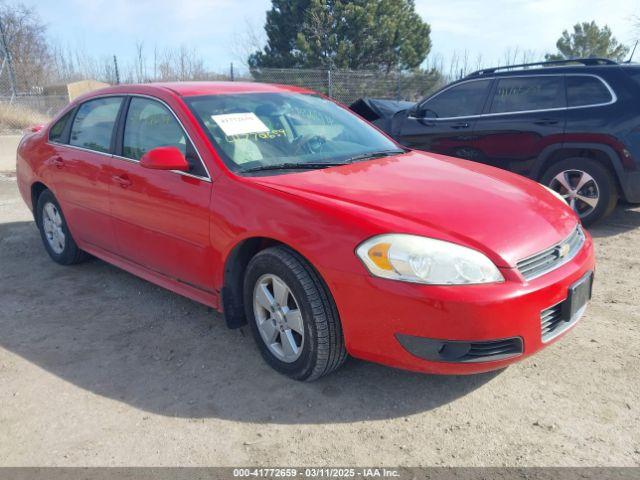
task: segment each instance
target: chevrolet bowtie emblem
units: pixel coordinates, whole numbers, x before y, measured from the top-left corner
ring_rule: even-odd
[[[559,258],[563,258],[569,254],[570,248],[569,244],[565,244],[561,246],[560,247],[558,253]]]

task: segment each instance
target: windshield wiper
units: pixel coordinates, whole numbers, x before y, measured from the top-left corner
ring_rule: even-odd
[[[402,154],[407,152],[404,150],[399,150],[388,150],[369,152],[356,155],[349,158],[345,160],[346,163],[350,163],[361,160],[371,159],[384,157],[389,156],[393,156]]]
[[[298,162],[300,163],[289,162],[291,163],[286,163],[271,165],[265,165],[239,170],[240,173],[249,173],[263,171],[297,169],[314,169],[345,165],[348,162],[329,162],[307,163]]]

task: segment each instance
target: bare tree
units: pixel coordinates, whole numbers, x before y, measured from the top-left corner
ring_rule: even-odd
[[[135,68],[134,66],[135,74],[136,78],[135,79],[138,83],[142,83],[148,80],[146,65],[146,59],[144,55],[144,45],[142,41],[137,41],[135,47],[136,47]]]
[[[41,21],[33,9],[21,4],[7,4],[3,2],[0,5],[0,18],[3,28],[5,42],[11,58],[16,81],[16,91],[21,92],[30,92],[34,88],[43,84],[50,74],[51,52],[45,35],[46,27]]]
[[[231,51],[234,58],[241,65],[248,69],[249,65],[248,60],[251,54],[262,49],[266,42],[264,30],[263,26],[257,25],[245,16],[242,28],[235,31],[232,37],[231,47]]]

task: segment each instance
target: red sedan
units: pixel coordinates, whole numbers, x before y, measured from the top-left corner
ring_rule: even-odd
[[[405,149],[339,104],[304,89],[255,83],[175,83],[111,87],[87,95],[71,103],[51,124],[26,135],[18,148],[18,186],[40,229],[45,249],[54,261],[70,266],[91,254],[143,278],[223,312],[227,325],[233,329],[248,323],[263,357],[273,368],[298,380],[313,380],[338,368],[349,355],[383,364],[427,373],[464,374],[498,369],[538,351],[572,327],[583,314],[591,294],[594,265],[593,242],[564,200],[533,181],[495,168],[448,157]]]

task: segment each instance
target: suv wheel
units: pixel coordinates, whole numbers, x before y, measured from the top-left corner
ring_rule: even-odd
[[[271,247],[260,252],[250,261],[245,275],[244,290],[244,300],[247,319],[260,352],[270,366],[293,379],[311,381],[329,373],[341,366],[347,357],[339,316],[330,293],[315,270],[301,257],[286,247]]]
[[[84,251],[80,250],[71,235],[61,208],[55,197],[50,190],[44,190],[38,198],[36,208],[36,221],[46,250],[50,257],[57,263],[64,265],[72,265],[83,261],[89,256]]]
[[[584,225],[588,226],[611,213],[618,201],[618,194],[615,182],[611,172],[597,161],[586,158],[569,158],[556,163],[547,170],[540,182],[562,195],[570,206],[575,210]]]

